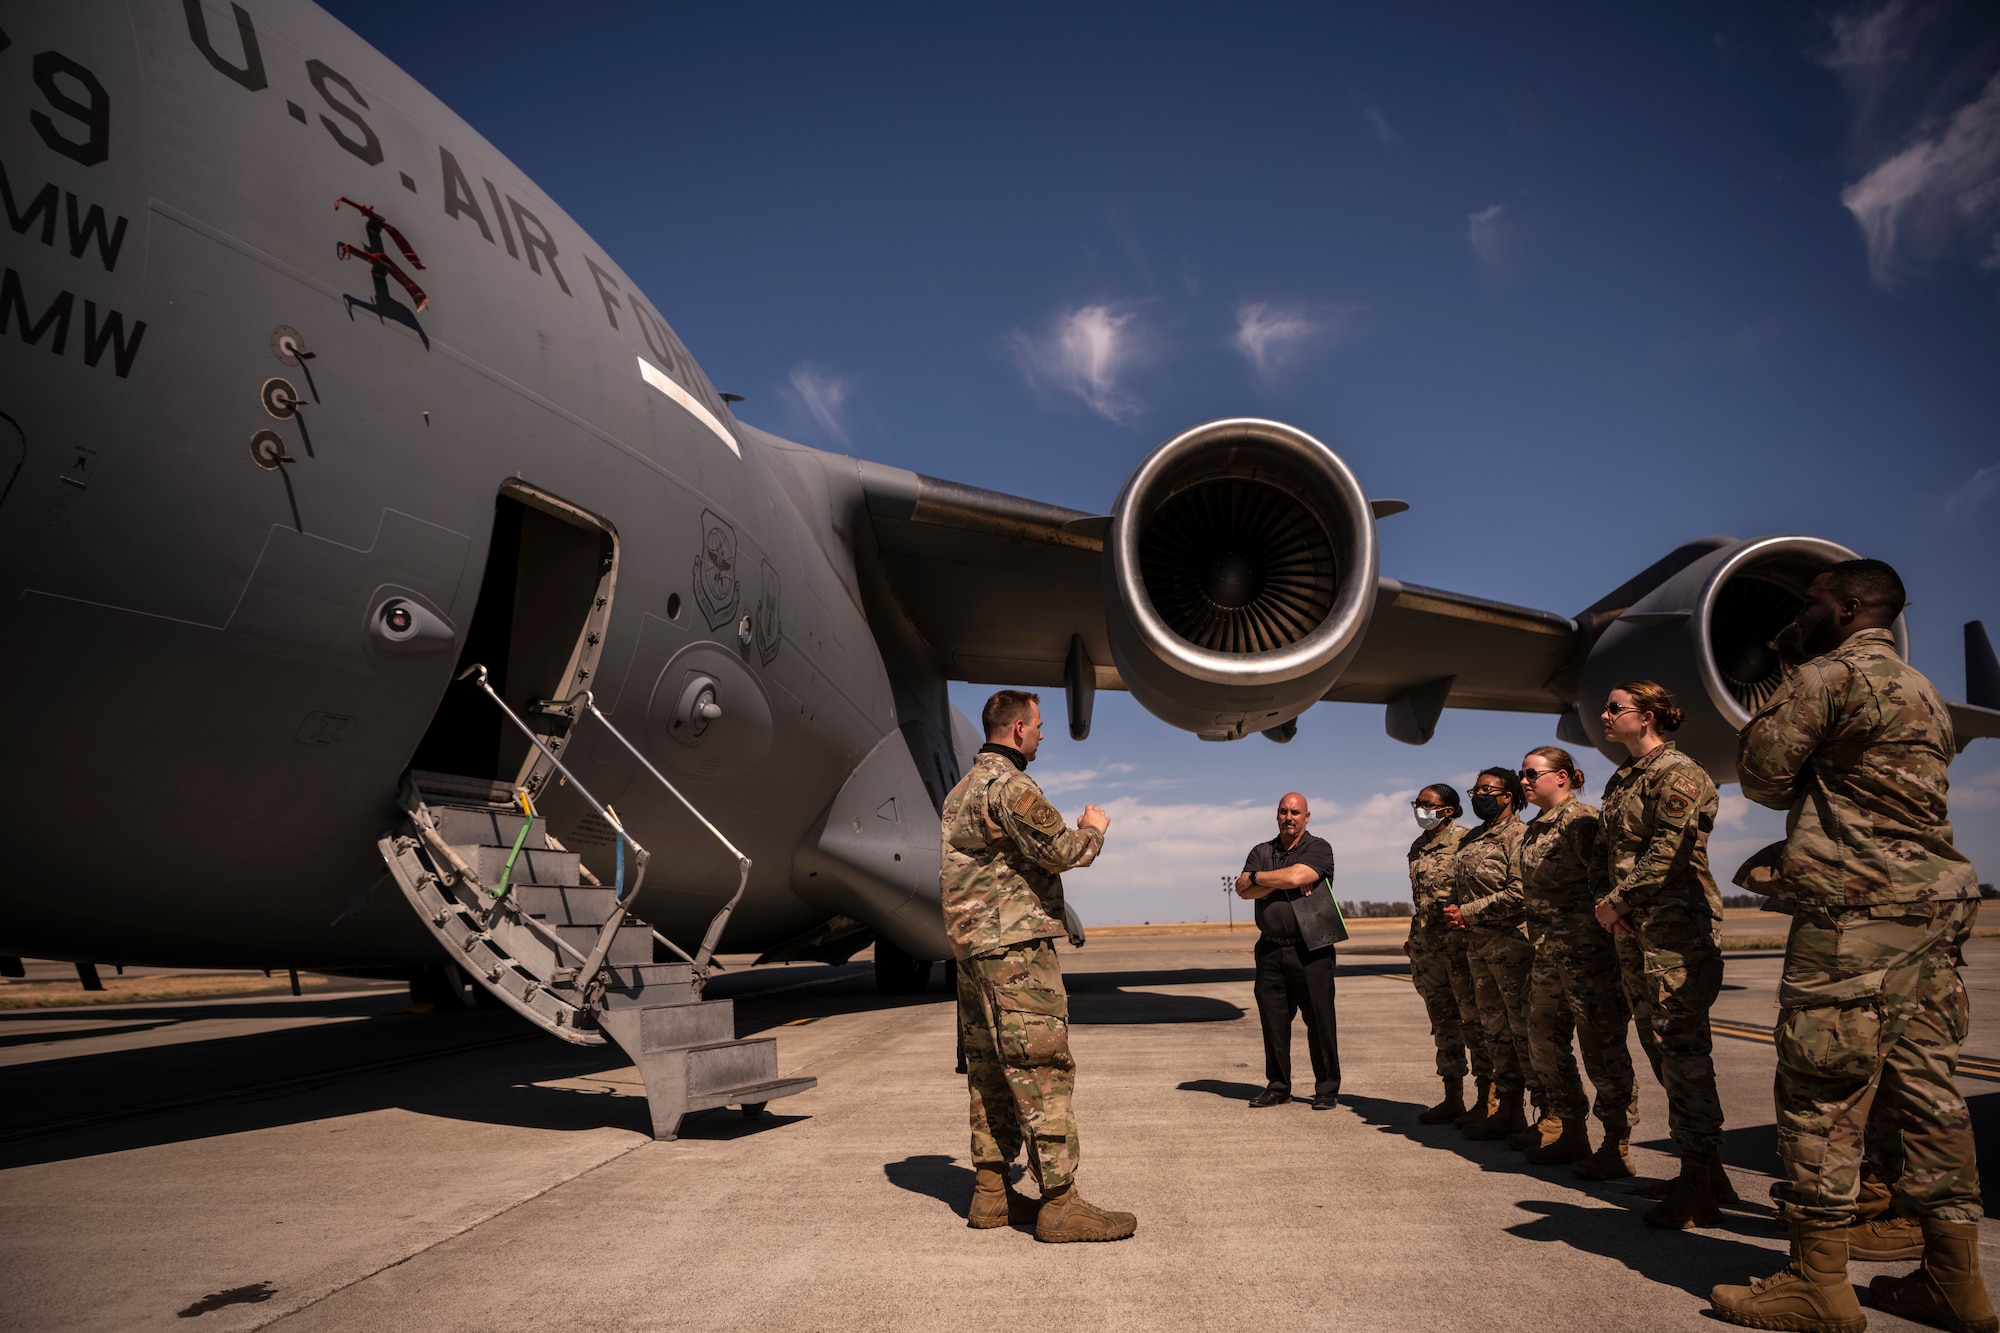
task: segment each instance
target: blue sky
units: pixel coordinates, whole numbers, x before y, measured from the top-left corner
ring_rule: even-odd
[[[1217,415],[1273,415],[1317,434],[1345,456],[1370,492],[1414,505],[1381,527],[1387,575],[1572,613],[1689,537],[1811,532],[1894,562],[1911,585],[1914,657],[1948,695],[1963,697],[1962,621],[2000,619],[2000,21],[1982,4],[1582,7],[1404,6],[1345,16],[1326,6],[1113,7],[422,5],[346,0],[329,8],[435,92],[556,198],[644,288],[747,420],[811,444],[1101,513],[1138,460],[1170,434]],[[1071,885],[1088,921],[1221,918],[1220,885],[1285,789],[1305,790],[1341,858],[1343,898],[1404,897],[1409,791],[1441,775],[1455,781],[1552,739],[1552,719],[1449,713],[1428,748],[1388,741],[1377,708],[1316,707],[1293,744],[1204,745],[1154,722],[1124,696],[1101,696],[1091,740],[1051,739],[1039,768],[1062,805],[1106,801],[1116,821],[1105,858]],[[1980,741],[1954,765],[1954,816],[1984,879],[2000,869],[2000,742]],[[1730,787],[1715,844],[1720,869],[1782,831],[1778,815],[1748,808]],[[1583,756],[1593,789],[1612,765]]]

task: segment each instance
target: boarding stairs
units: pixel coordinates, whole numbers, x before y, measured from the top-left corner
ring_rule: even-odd
[[[415,772],[406,775],[399,799],[406,820],[377,841],[391,875],[446,953],[497,1000],[555,1036],[582,1046],[614,1042],[637,1064],[646,1088],[655,1139],[672,1140],[689,1113],[733,1105],[755,1118],[770,1101],[814,1088],[814,1077],[779,1077],[775,1038],[736,1038],[732,1000],[703,998],[717,942],[745,888],[751,864],[597,709],[588,692],[537,708],[570,723],[592,716],[705,825],[738,860],[740,879],[736,894],[718,913],[693,956],[629,911],[651,857],[611,812],[584,789],[545,738],[551,729],[532,730],[493,690],[482,667],[465,671],[537,748],[541,757],[522,787],[457,776]],[[529,790],[537,775],[560,774],[613,831],[614,879],[607,885],[547,830]],[[677,961],[654,962],[661,951]]]

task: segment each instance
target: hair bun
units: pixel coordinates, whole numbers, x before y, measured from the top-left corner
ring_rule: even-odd
[[[1683,709],[1670,705],[1657,715],[1656,721],[1660,730],[1671,732],[1676,731],[1680,728],[1685,720],[1685,713]]]

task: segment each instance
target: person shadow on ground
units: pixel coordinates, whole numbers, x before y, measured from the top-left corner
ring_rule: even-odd
[[[973,1190],[974,1172],[949,1156],[938,1154],[912,1156],[884,1165],[884,1173],[889,1181],[901,1189],[938,1200],[962,1221],[966,1218]]]

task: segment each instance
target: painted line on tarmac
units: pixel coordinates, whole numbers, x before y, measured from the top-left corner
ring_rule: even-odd
[[[1710,1019],[1711,1032],[1717,1035],[1775,1045],[1775,1031],[1769,1027],[1726,1020]],[[1956,1073],[1962,1076],[2000,1082],[2000,1061],[1988,1058],[1961,1055],[1956,1066]],[[1391,973],[1378,973],[1374,975],[1412,982],[1412,977]]]
[[[1718,1035],[1775,1045],[1775,1034],[1773,1029],[1766,1026],[1711,1019],[1711,1030]],[[1960,1055],[1955,1072],[1960,1075],[1990,1081],[2000,1081],[2000,1062],[1989,1058]]]
[[[138,1106],[22,1126],[0,1132],[0,1143],[232,1098],[251,1095],[385,1069],[451,1055],[536,1039],[544,1034],[535,1031],[506,1036],[249,1085],[149,1103]]]

